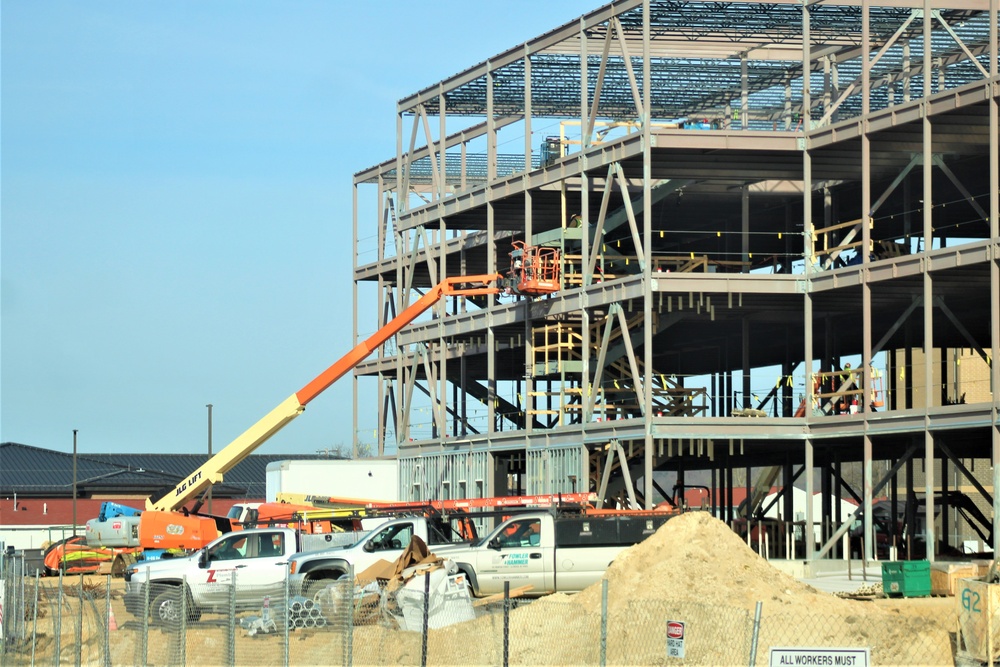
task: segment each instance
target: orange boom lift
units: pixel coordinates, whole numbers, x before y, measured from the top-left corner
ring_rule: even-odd
[[[205,492],[214,484],[222,482],[225,474],[301,413],[308,403],[360,363],[379,347],[443,298],[449,296],[473,296],[497,294],[501,289],[495,284],[504,277],[497,274],[485,274],[444,279],[375,333],[337,361],[298,391],[293,394],[225,447],[179,484],[158,499],[149,499],[139,521],[139,545],[146,549],[197,549],[216,538],[221,531],[216,519],[179,512],[186,503]],[[200,500],[193,511],[201,507]]]

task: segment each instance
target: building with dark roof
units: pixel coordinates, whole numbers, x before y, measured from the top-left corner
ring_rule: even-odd
[[[102,502],[111,501],[143,509],[146,498],[159,496],[207,461],[208,454],[76,454],[76,503],[73,499],[74,477],[74,455],[68,453],[16,443],[0,443],[0,543],[5,538],[13,544],[10,533],[20,530],[67,526],[72,531],[75,504],[76,523],[79,527],[98,514]],[[291,459],[314,459],[312,455],[276,455],[257,454],[248,456],[225,475],[224,481],[212,487],[213,513],[224,515],[233,504],[241,502],[262,502],[265,498],[266,466],[272,462]]]

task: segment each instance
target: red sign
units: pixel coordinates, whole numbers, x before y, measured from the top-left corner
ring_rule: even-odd
[[[112,529],[115,530],[119,530],[123,527],[121,522],[113,522],[112,525]]]
[[[668,638],[675,639],[683,639],[684,635],[684,623],[675,621],[669,621],[667,625],[667,630]]]

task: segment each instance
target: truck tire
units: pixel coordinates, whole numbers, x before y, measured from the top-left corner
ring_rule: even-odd
[[[172,626],[179,625],[181,613],[180,586],[162,585],[151,588],[151,598],[150,611],[152,623],[158,626]],[[189,594],[186,602],[187,620],[191,622],[199,620],[202,612],[193,605]]]
[[[459,572],[465,575],[465,586],[469,596],[470,600],[475,601],[476,599],[475,590],[473,584],[473,578],[469,573],[468,569],[459,567]]]

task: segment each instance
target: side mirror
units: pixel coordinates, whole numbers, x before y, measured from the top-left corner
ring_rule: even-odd
[[[489,549],[500,550],[501,548],[500,541],[498,537],[495,537],[489,541],[487,545]]]
[[[200,550],[198,557],[198,563],[199,567],[203,569],[208,567],[209,563],[209,558],[207,550]]]
[[[375,550],[375,545],[374,541],[369,541],[364,544],[363,549],[364,552],[373,553]]]

